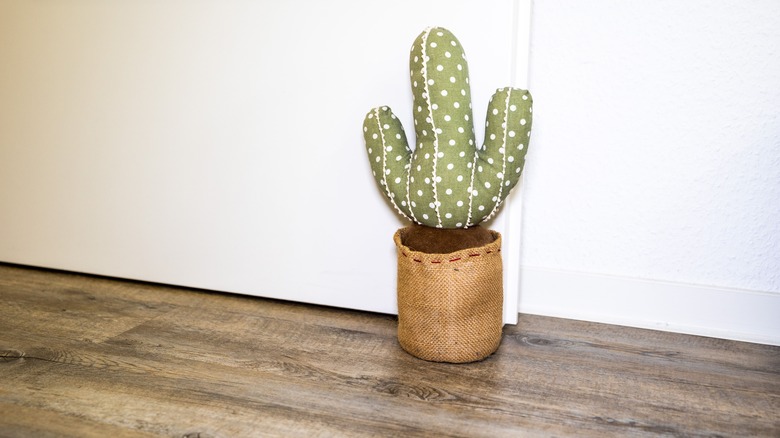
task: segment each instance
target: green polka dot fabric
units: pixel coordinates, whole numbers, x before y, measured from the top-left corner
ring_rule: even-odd
[[[468,228],[492,217],[520,178],[530,137],[532,121],[532,98],[528,91],[515,88],[500,88],[492,95],[487,112],[484,143],[479,148],[475,142],[467,60],[461,44],[451,32],[441,27],[425,29],[416,39],[410,52],[410,71],[414,101],[413,111],[416,139],[414,150],[410,148],[403,126],[387,105],[372,109],[364,119],[363,132],[373,175],[383,192],[398,212],[406,218],[419,224],[439,228]]]

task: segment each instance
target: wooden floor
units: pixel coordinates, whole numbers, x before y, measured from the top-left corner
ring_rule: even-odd
[[[395,338],[395,317],[18,267],[0,264],[0,437],[120,437],[151,436],[188,437],[450,436],[483,437],[691,436],[780,437],[780,348],[775,347],[521,314],[519,326],[506,326],[500,350],[484,361],[467,365],[435,364],[415,359],[401,350]]]

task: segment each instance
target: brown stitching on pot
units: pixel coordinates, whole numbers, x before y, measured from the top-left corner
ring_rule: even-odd
[[[427,261],[417,258],[412,258],[413,262],[422,263],[441,264],[447,262],[452,263],[463,260],[464,256],[460,257],[456,257],[446,260],[433,260]],[[496,250],[486,250],[485,253],[474,253],[468,254],[468,257],[478,257],[484,255],[501,252],[501,247]],[[407,258],[410,257],[408,253],[402,250],[400,254]]]

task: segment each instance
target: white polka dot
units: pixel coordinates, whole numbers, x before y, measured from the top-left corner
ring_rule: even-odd
[[[489,164],[493,164],[494,162],[493,158],[492,157],[488,157],[487,161],[488,161]]]
[[[459,201],[461,200],[457,201],[456,205],[459,207],[463,206],[463,201]]]
[[[396,139],[401,139],[401,135],[400,134],[396,134]]]
[[[526,125],[527,122],[526,119],[521,119],[520,122],[521,125]]]
[[[427,81],[428,85],[434,85],[434,83],[435,83],[433,79],[430,79]]]
[[[451,163],[450,162],[447,166],[448,171],[449,170],[452,170],[454,167],[455,166]]]
[[[420,106],[418,106],[417,109],[418,112],[421,112],[422,111],[422,107]]]
[[[430,45],[430,47],[434,48],[438,47],[437,46],[436,42],[431,42]]]
[[[462,128],[464,127],[458,127],[458,129],[457,129],[459,133],[463,133],[466,131]]]
[[[368,152],[369,154],[372,153],[372,148],[368,148]]]
[[[423,214],[423,218],[427,220],[428,219],[428,215],[427,214]]]
[[[452,217],[452,214],[450,213],[446,213],[445,215],[445,219],[446,218],[448,219]]]
[[[504,176],[502,172],[499,172],[496,174],[497,178],[502,179],[503,179]]]
[[[435,110],[439,109],[438,108],[438,104],[434,103],[432,105],[432,109]]]
[[[478,166],[477,170],[481,173],[483,170],[482,166],[480,166],[482,165]]]
[[[444,152],[440,152],[442,151],[438,152],[437,156],[438,158],[442,158],[444,156]]]
[[[516,173],[520,173],[521,172],[521,168],[519,167],[517,168],[516,169]]]
[[[486,188],[490,188],[491,187],[490,183],[486,181],[484,184]]]
[[[451,83],[455,83],[456,82],[456,78],[454,77],[450,77],[450,81]]]
[[[422,196],[423,193],[422,190],[418,190],[417,192],[418,196]]]
[[[465,151],[461,151],[459,154],[460,157],[464,157],[465,155]]]
[[[436,69],[437,71],[441,71],[443,70],[443,66],[441,65],[437,65]]]
[[[522,144],[519,144],[517,148],[518,150],[522,150],[524,147],[525,146],[521,143]]]
[[[395,178],[394,182],[397,184],[399,184],[401,182],[401,178],[400,177],[396,177],[398,178]]]
[[[391,150],[392,152],[392,146],[387,146],[386,149],[386,151],[390,152]]]
[[[512,104],[514,105],[510,105],[510,111],[514,111],[512,112],[516,111],[517,108],[516,105]]]
[[[514,161],[514,157],[510,155],[507,159],[510,163]]]
[[[477,208],[481,211],[485,210],[484,209],[484,206],[482,205],[481,205]]]
[[[459,64],[458,63],[457,68],[460,72],[462,70],[462,66],[463,65]]]
[[[498,114],[498,110],[494,108],[492,112],[493,115],[497,115]]]
[[[477,190],[473,190],[472,193],[473,196],[478,196],[478,192]]]
[[[426,177],[424,181],[425,181],[426,184],[430,184],[431,181],[430,178]]]
[[[456,227],[461,227],[462,225],[461,221],[460,223],[459,221],[457,224],[456,222]]]
[[[402,156],[398,155],[396,158],[396,161],[400,161],[402,160]]]
[[[375,160],[376,162],[380,162],[381,159],[378,155]]]
[[[429,206],[429,208],[433,209],[435,208],[435,204],[434,203],[430,203]]]
[[[451,120],[451,116],[449,115],[445,115],[444,118],[445,121],[449,121]]]
[[[446,189],[445,193],[448,195],[451,195],[452,193],[452,189],[448,189],[450,188]]]
[[[378,134],[374,133],[372,136],[373,139],[377,139],[378,138]]]
[[[456,102],[453,103],[453,105],[455,108],[459,108],[460,107],[460,103],[456,101]]]
[[[451,57],[451,53],[448,51],[445,52],[445,57],[449,58]]]
[[[459,182],[463,181],[463,177],[462,175],[458,175],[456,179],[457,179],[458,183]]]
[[[527,100],[528,98],[528,96],[527,95],[523,95],[522,98],[523,100]]]
[[[447,90],[442,90],[441,93],[442,96],[447,96],[448,92],[447,94]]]
[[[373,113],[372,113],[368,115],[368,118],[371,119],[373,118]]]
[[[509,131],[508,133],[509,137],[515,137],[516,134],[515,131]]]
[[[451,146],[454,146],[456,143],[454,139],[450,139],[452,140],[449,140],[448,144]]]
[[[496,137],[495,134],[490,134],[490,140],[495,140]]]

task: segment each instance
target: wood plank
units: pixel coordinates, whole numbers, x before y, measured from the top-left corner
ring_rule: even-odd
[[[768,346],[521,314],[519,326],[507,327],[498,353],[479,363],[458,365],[424,362],[404,353],[396,341],[396,317],[322,307],[0,265],[0,436],[142,436],[431,436],[780,436],[780,348]]]

